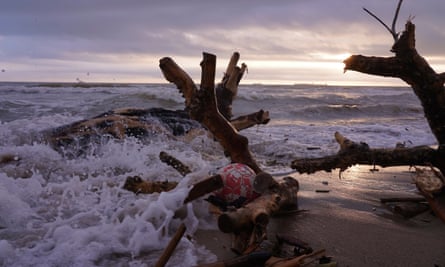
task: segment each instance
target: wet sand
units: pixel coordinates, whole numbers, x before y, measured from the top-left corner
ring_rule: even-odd
[[[406,219],[393,213],[380,202],[380,198],[389,197],[404,197],[417,196],[408,167],[386,168],[381,168],[376,172],[369,172],[370,166],[356,166],[349,169],[342,174],[342,179],[338,179],[338,172],[329,173],[321,172],[310,175],[292,175],[300,181],[299,204],[301,209],[309,210],[300,214],[274,218],[270,222],[268,229],[269,240],[273,241],[276,234],[285,234],[308,242],[314,250],[325,249],[327,256],[331,256],[340,266],[432,266],[445,266],[445,224],[428,211],[410,219]],[[198,243],[204,245],[221,260],[236,257],[230,250],[230,236],[222,233],[217,230],[199,230],[195,237]],[[329,191],[324,193],[319,193],[315,190]]]

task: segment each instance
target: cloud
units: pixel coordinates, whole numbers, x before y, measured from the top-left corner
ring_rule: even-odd
[[[353,53],[376,55],[390,55],[391,36],[379,23],[361,10],[364,5],[390,24],[397,1],[333,0],[286,0],[278,2],[260,0],[252,2],[247,0],[218,2],[210,1],[152,1],[84,0],[70,1],[66,0],[54,1],[49,0],[33,1],[16,0],[0,2],[0,55],[6,64],[21,66],[39,63],[42,67],[50,62],[56,62],[68,70],[70,64],[76,66],[82,62],[87,66],[101,66],[118,62],[133,70],[145,63],[154,63],[147,68],[157,69],[157,59],[163,56],[186,58],[199,62],[202,51],[208,51],[227,58],[235,50],[240,51],[245,60],[267,60],[320,61],[319,55]],[[444,55],[442,45],[445,41],[445,35],[442,30],[442,14],[445,9],[443,0],[404,1],[397,28],[402,29],[404,22],[411,15],[416,15],[414,21],[418,27],[417,36],[419,52],[437,59]]]

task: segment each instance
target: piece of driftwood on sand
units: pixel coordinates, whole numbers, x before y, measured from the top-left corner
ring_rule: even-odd
[[[367,9],[366,11],[381,22],[391,32],[395,42],[390,50],[396,55],[389,57],[381,57],[357,55],[353,55],[344,60],[344,71],[350,70],[378,76],[399,78],[409,84],[420,101],[430,128],[438,143],[437,149],[424,146],[409,148],[381,149],[370,149],[366,144],[351,142],[336,133],[336,138],[341,148],[337,155],[316,159],[298,159],[293,161],[291,167],[301,172],[311,173],[322,170],[328,171],[337,168],[344,169],[354,164],[365,164],[387,166],[413,165],[424,166],[433,166],[440,171],[424,169],[422,173],[417,173],[414,180],[419,190],[426,199],[434,212],[445,223],[445,190],[443,174],[445,174],[445,73],[436,73],[427,62],[417,51],[415,45],[415,26],[410,19],[405,23],[405,30],[400,34],[395,31],[395,24],[402,1],[400,0],[393,21],[391,29]]]
[[[287,258],[273,257],[270,253],[266,252],[253,252],[249,254],[240,256],[233,259],[226,260],[208,264],[199,265],[198,267],[257,267],[261,266],[268,267],[289,267],[312,266],[308,264],[313,262],[318,258],[322,257],[325,253],[324,249],[320,250],[292,258]],[[328,266],[337,266],[335,265],[325,265]]]
[[[136,194],[148,194],[165,192],[175,189],[179,182],[159,181],[152,181],[144,180],[138,176],[128,176],[125,182],[123,188]],[[221,175],[217,174],[206,178],[194,183],[183,203],[187,203],[203,196],[216,190],[220,189],[224,186]],[[191,172],[187,166],[177,159],[163,151],[159,154],[161,161],[162,161],[176,169],[180,174],[184,176]]]

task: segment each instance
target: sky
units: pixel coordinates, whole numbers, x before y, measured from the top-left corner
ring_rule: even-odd
[[[159,59],[166,56],[173,58],[196,82],[200,80],[200,63],[203,51],[217,55],[217,80],[221,79],[227,63],[233,52],[238,51],[241,56],[240,62],[246,62],[249,71],[241,83],[288,84],[303,83],[337,85],[405,85],[396,78],[376,77],[350,71],[343,73],[343,60],[353,53],[371,56],[391,56],[392,36],[379,22],[363,11],[363,6],[391,25],[398,0],[255,0],[223,1],[187,0],[160,1],[150,0],[6,0],[0,2],[0,81],[73,82],[162,83],[166,82],[159,68]],[[403,30],[405,22],[411,17],[416,25],[416,41],[418,52],[425,57],[437,72],[445,72],[445,0],[405,0],[402,5],[396,29]]]

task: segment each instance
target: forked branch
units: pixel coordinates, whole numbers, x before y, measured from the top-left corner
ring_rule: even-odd
[[[244,136],[239,134],[237,130],[230,123],[219,111],[217,107],[217,103],[215,93],[215,82],[216,56],[208,53],[203,53],[203,59],[201,63],[202,72],[200,89],[196,91],[196,87],[190,77],[170,58],[164,58],[160,60],[160,67],[167,80],[174,83],[186,98],[187,108],[191,118],[203,124],[212,134],[218,141],[231,158],[232,162],[242,163],[247,165],[253,169],[256,173],[262,172],[260,168],[252,156],[248,147],[248,139]],[[236,62],[236,54],[233,61]]]
[[[391,28],[383,22],[383,21],[370,11],[368,9],[364,8],[362,9],[366,12],[382,24],[391,34],[393,36],[394,42],[397,42],[399,37],[399,33],[396,30],[396,23],[402,2],[403,2],[403,0],[399,0],[399,2],[396,9]]]

